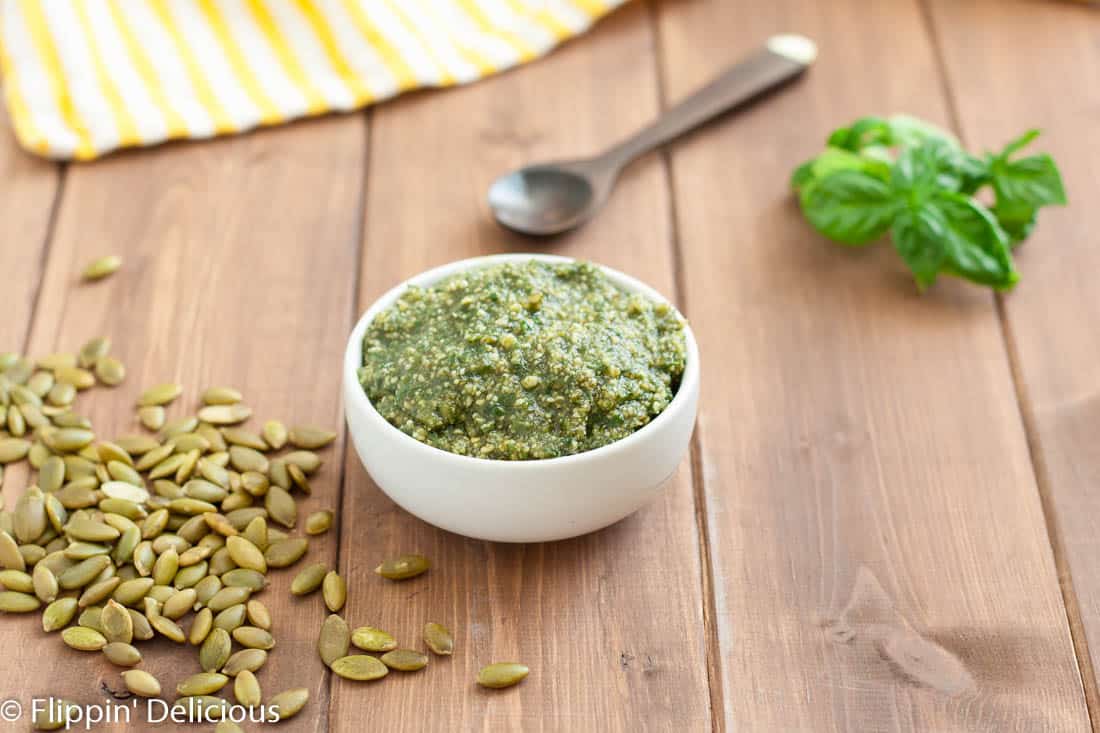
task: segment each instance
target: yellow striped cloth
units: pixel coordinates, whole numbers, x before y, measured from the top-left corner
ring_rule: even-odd
[[[331,111],[355,109],[417,87],[441,87],[470,82],[538,57],[562,41],[580,33],[624,0],[0,0],[0,67],[5,99],[18,139],[25,148],[52,158],[88,160],[119,148],[149,145],[176,138],[207,138]]]

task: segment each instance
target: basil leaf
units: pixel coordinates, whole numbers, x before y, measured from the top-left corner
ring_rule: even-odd
[[[1051,204],[1065,204],[1067,201],[1063,184],[1059,171],[1052,158],[1047,153],[1013,160],[1009,160],[1002,155],[994,158],[991,167],[992,184],[998,201],[1010,202],[1015,205],[1025,204],[1036,208]]]
[[[940,271],[999,289],[1008,289],[1018,281],[1019,277],[1012,261],[1005,235],[990,212],[973,199],[957,193],[941,192],[918,207],[899,213],[892,230],[895,246],[913,271],[919,287],[923,289],[932,284]]]
[[[799,191],[825,178],[832,173],[841,170],[852,170],[864,172],[885,181],[890,179],[890,164],[879,160],[863,156],[843,149],[830,147],[825,149],[821,154],[797,167],[791,177],[791,185],[794,190]]]
[[[932,139],[955,149],[962,150],[958,139],[944,129],[920,119],[905,115],[894,115],[889,120],[889,126],[891,134],[890,143],[901,148],[912,147],[917,147]]]
[[[892,140],[892,133],[889,123],[882,118],[875,116],[868,116],[856,120],[851,126],[839,128],[832,133],[827,141],[826,145],[859,153],[864,147],[871,145],[890,145]]]
[[[943,235],[946,270],[977,283],[988,285],[1000,290],[1010,289],[1018,280],[1020,275],[1015,269],[1008,244],[1008,237],[998,224],[993,214],[976,200],[962,194],[942,192],[930,203],[930,207],[942,219],[944,226]]]
[[[912,271],[919,290],[923,291],[933,284],[942,267],[945,257],[943,242],[935,232],[942,227],[930,210],[921,208],[904,210],[897,215],[891,229],[892,238],[895,249]]]
[[[896,212],[897,208],[889,185],[877,177],[860,170],[836,170],[813,185],[803,189],[801,197],[802,210],[814,228],[831,239],[850,245],[863,245],[877,238],[886,232]]]
[[[1040,135],[1039,129],[1030,129],[1014,140],[1007,143],[999,156],[1003,158],[1007,158],[1028,145]]]
[[[903,195],[913,204],[917,204],[941,189],[953,191],[960,189],[961,177],[957,171],[957,151],[944,141],[936,138],[928,138],[915,147],[903,149],[894,166],[890,184],[899,195]]]
[[[1037,208],[1026,204],[1016,204],[1005,201],[998,201],[992,212],[1009,238],[1010,246],[1014,247],[1021,243],[1030,235],[1036,224],[1037,218]]]

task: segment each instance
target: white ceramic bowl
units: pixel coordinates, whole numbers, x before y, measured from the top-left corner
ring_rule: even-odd
[[[568,262],[570,258],[525,254],[481,257],[455,262],[427,271],[390,290],[368,309],[351,332],[345,354],[344,373],[345,411],[352,441],[366,470],[377,485],[401,507],[432,525],[469,537],[503,542],[533,542],[563,539],[601,529],[634,512],[651,499],[676,470],[687,450],[696,417],[700,377],[698,348],[691,329],[685,328],[687,355],[685,372],[673,401],[652,422],[623,439],[591,451],[558,458],[523,461],[490,460],[457,455],[423,444],[388,423],[373,407],[357,379],[364,333],[376,314],[390,306],[410,284],[426,287],[455,272],[510,261]],[[663,302],[667,300],[645,284],[604,266],[606,275],[623,288]]]

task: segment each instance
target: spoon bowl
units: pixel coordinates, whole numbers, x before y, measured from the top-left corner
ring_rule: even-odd
[[[577,226],[594,213],[602,201],[603,187],[589,173],[582,161],[529,166],[505,175],[495,181],[489,189],[488,200],[492,212],[497,221],[508,228],[522,233],[547,236],[560,233]]]

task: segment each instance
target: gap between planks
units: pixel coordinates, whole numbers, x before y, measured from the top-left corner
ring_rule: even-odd
[[[1085,632],[1079,599],[1074,586],[1061,530],[1057,519],[1049,476],[1040,448],[1041,439],[1035,421],[1022,371],[1019,349],[1007,313],[1003,293],[993,293],[993,299],[1006,360],[1011,374],[1018,411],[1023,430],[1058,581],[1068,628],[1076,659],[1091,727],[1094,733],[1100,732],[1100,694]],[[962,143],[966,142],[955,91],[951,82],[944,51],[935,18],[928,0],[916,0],[934,56],[937,74],[951,127]]]
[[[694,513],[698,536],[700,572],[700,591],[703,603],[702,611],[704,627],[707,677],[712,731],[718,733],[726,730],[720,645],[717,623],[717,609],[710,529],[706,506],[706,483],[698,418],[689,445]],[[685,303],[686,279],[680,229],[678,201],[668,148],[664,147],[658,151],[668,200],[670,224],[669,237],[672,256],[674,299],[677,307],[685,317],[690,317]],[[647,21],[650,26],[654,50],[653,57],[658,109],[662,114],[670,105],[663,61],[665,53],[655,0],[646,0]]]

